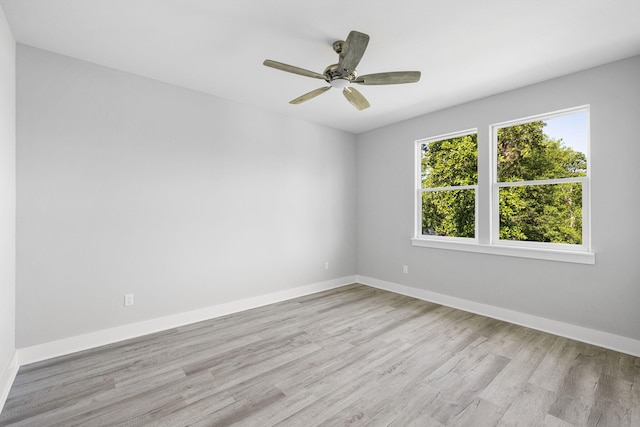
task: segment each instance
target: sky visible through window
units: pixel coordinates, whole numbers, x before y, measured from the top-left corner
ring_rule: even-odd
[[[556,117],[544,121],[547,124],[544,128],[544,133],[553,139],[562,139],[564,145],[572,148],[577,151],[587,154],[587,111],[579,111],[579,112]]]

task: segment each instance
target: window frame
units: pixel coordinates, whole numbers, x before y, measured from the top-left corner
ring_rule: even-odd
[[[422,188],[422,146],[430,142],[441,141],[475,134],[477,144],[478,128],[470,129],[444,134],[422,139],[416,141],[416,153],[417,157],[415,174],[416,180],[417,195],[416,206],[415,237],[435,241],[467,243],[478,243],[478,215],[479,211],[478,202],[478,186],[479,176],[475,185],[468,185]],[[422,212],[423,194],[427,192],[465,190],[470,190],[474,190],[474,238],[466,237],[442,236],[422,234]],[[477,161],[476,168],[479,162]]]
[[[415,202],[414,234],[411,240],[413,246],[489,254],[584,264],[595,264],[595,255],[592,251],[591,222],[591,180],[592,172],[590,142],[590,105],[584,105],[520,118],[488,125],[489,148],[482,155],[480,135],[477,128],[473,128],[415,140],[415,183],[416,193]],[[422,186],[421,177],[422,143],[462,136],[475,132],[478,136],[478,181],[475,186],[475,239],[455,237],[422,235]],[[543,180],[498,183],[497,178],[497,129],[538,120],[545,120],[582,111],[586,112],[587,116],[586,152],[587,166],[586,176]],[[582,245],[540,242],[499,240],[499,189],[512,186],[525,185],[563,184],[580,181],[582,188]],[[484,194],[483,200],[479,199],[480,194]]]
[[[590,162],[590,117],[588,105],[567,109],[494,124],[490,126],[491,138],[490,142],[491,152],[491,172],[492,176],[491,197],[492,201],[491,210],[491,243],[499,245],[529,248],[545,249],[578,252],[590,252],[589,201],[589,179],[591,167]],[[585,155],[587,162],[586,176],[581,177],[559,178],[552,179],[502,182],[498,181],[498,161],[497,154],[498,138],[497,134],[499,129],[538,121],[542,121],[573,114],[585,111],[587,116],[586,151]],[[529,186],[536,185],[548,185],[567,184],[570,183],[581,183],[582,187],[582,245],[528,241],[504,240],[499,238],[500,227],[499,192],[501,188]]]

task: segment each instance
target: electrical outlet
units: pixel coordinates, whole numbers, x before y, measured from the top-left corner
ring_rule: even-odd
[[[125,294],[124,300],[124,304],[125,306],[129,306],[134,305],[134,294]]]
[[[327,270],[329,269],[329,263],[327,260],[324,264],[324,269]]]
[[[404,274],[408,274],[408,267],[409,266],[405,265],[403,267],[403,272]]]

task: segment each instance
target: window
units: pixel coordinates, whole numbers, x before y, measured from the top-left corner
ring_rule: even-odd
[[[506,255],[586,263],[595,263],[595,256],[590,250],[589,215],[589,107],[581,107],[487,126],[488,139],[480,138],[480,157],[478,153],[478,134],[476,130],[453,133],[417,141],[418,153],[418,178],[416,236],[413,240],[413,245]]]
[[[473,130],[460,133],[441,136],[425,140],[419,142],[420,154],[421,231],[421,235],[472,239],[476,239],[477,183],[477,132]]]
[[[498,213],[494,217],[494,239],[502,244],[519,244],[524,241],[529,245],[567,250],[586,250],[587,237],[583,225],[583,214],[588,184],[587,175],[587,143],[588,115],[586,110],[523,121],[493,126],[493,138],[495,150],[495,172],[493,210]]]

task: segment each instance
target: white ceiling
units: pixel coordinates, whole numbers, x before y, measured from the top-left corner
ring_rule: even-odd
[[[184,87],[357,133],[468,101],[631,56],[640,54],[640,0],[369,0],[365,1],[241,0],[0,0],[17,42]],[[289,105],[288,101],[323,85],[322,81],[267,68],[261,63],[268,58],[321,73],[327,65],[338,62],[331,46],[333,41],[345,38],[351,29],[369,34],[371,39],[358,69],[359,75],[386,71],[417,70],[423,72],[420,83],[391,86],[356,86],[370,101],[372,107],[363,111],[356,111],[336,88],[301,105]]]

